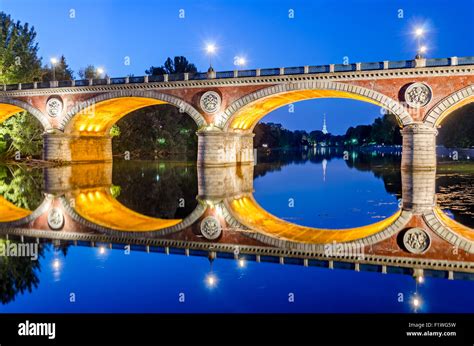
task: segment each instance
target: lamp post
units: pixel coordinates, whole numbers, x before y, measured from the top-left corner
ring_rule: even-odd
[[[96,69],[96,74],[98,78],[101,78],[102,76],[105,72],[106,71],[102,68],[100,67]]]
[[[210,69],[212,69],[212,55],[215,54],[215,53],[217,49],[215,45],[215,44],[210,43],[212,44],[207,44],[206,49],[206,51],[209,56],[209,61]]]
[[[423,57],[427,50],[427,47],[423,45],[423,47],[422,45],[419,49],[419,54],[420,58],[424,58]]]
[[[58,59],[54,57],[50,59],[52,72],[52,79],[54,82],[56,78],[55,77],[55,69],[57,62],[58,64]]]
[[[239,57],[238,55],[235,59],[234,64],[237,66],[243,67],[246,63],[247,62],[245,58],[243,57]]]
[[[422,57],[422,49],[424,46],[421,46],[421,38],[422,38],[424,34],[424,29],[421,27],[417,27],[414,32],[415,36],[417,39],[417,52],[416,59],[421,59]],[[425,51],[426,51],[426,47],[425,46]]]

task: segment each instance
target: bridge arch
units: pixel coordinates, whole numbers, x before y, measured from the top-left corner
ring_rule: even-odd
[[[450,114],[456,110],[470,103],[474,102],[474,85],[470,85],[457,91],[444,98],[440,101],[428,111],[424,119],[424,123],[436,127]]]
[[[64,209],[72,219],[82,225],[102,233],[113,235],[136,237],[137,235],[141,237],[152,237],[168,235],[179,231],[194,224],[204,213],[206,208],[202,203],[198,203],[195,209],[185,219],[162,219],[146,216],[138,213],[126,207],[112,197],[110,193],[107,189],[95,188],[68,193],[61,198],[61,203]],[[93,204],[95,200],[102,205],[96,208]],[[71,201],[74,201],[74,205],[71,205]]]
[[[388,110],[395,114],[400,124],[404,126],[413,123],[413,118],[400,103],[376,91],[359,86],[346,83],[326,81],[300,81],[302,82],[280,84],[259,90],[243,97],[236,101],[227,108],[222,116],[220,124],[225,130],[241,130],[251,132],[260,119],[272,111],[280,107],[294,102],[299,101],[317,98],[346,98],[358,100],[375,104]]]
[[[225,200],[224,204],[233,221],[233,226],[247,229],[251,232],[245,232],[246,235],[269,245],[305,251],[314,251],[323,254],[326,246],[333,244],[339,244],[345,249],[350,251],[360,247],[372,245],[390,237],[405,228],[412,215],[410,211],[400,210],[383,220],[373,224],[349,229],[323,229],[298,225],[281,219],[264,210],[255,200],[251,194]]]
[[[32,211],[27,209],[15,206],[14,204],[6,200],[4,197],[0,196],[0,223],[1,227],[13,227],[23,225],[32,221],[36,219],[50,208],[52,202],[52,198],[46,196],[41,203],[36,209]]]
[[[46,115],[44,115],[41,111],[34,107],[30,104],[26,102],[15,99],[10,98],[0,97],[0,124],[7,119],[12,116],[22,111],[26,111],[33,115],[41,124],[45,131],[51,129],[51,125]]]
[[[78,104],[68,111],[59,128],[66,133],[79,133],[82,135],[107,135],[109,130],[117,121],[131,112],[151,105],[168,104],[174,105],[184,112],[190,115],[199,128],[205,126],[206,122],[204,118],[193,106],[179,98],[174,96],[150,90],[143,91],[137,90],[124,90],[120,91],[114,91],[96,96]]]
[[[469,253],[474,254],[474,230],[450,218],[440,207],[436,206],[431,211],[424,213],[423,217],[430,229],[443,239],[453,245]]]

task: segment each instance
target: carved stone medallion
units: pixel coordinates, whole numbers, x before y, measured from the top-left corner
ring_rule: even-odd
[[[211,91],[206,91],[201,97],[200,101],[200,105],[203,110],[208,113],[215,113],[219,111],[221,106],[221,98],[217,92]]]
[[[413,83],[406,89],[405,94],[405,100],[410,107],[417,108],[423,107],[427,105],[431,100],[432,96],[432,92],[430,87],[423,83]]]
[[[420,254],[425,252],[429,248],[430,244],[430,238],[428,234],[424,230],[420,228],[412,228],[405,232],[403,239],[403,243],[406,249],[410,252],[416,254]]]
[[[57,208],[53,208],[49,211],[47,220],[49,227],[53,230],[57,230],[61,229],[64,225],[64,218],[63,214],[61,210]]]
[[[52,97],[47,101],[46,106],[46,111],[49,116],[54,118],[60,115],[63,109],[63,104],[62,100],[58,97]]]
[[[201,223],[201,227],[200,225],[201,232],[204,237],[209,240],[214,240],[218,238],[221,234],[222,233],[222,229],[220,224],[218,220],[214,217],[210,216],[207,216]]]

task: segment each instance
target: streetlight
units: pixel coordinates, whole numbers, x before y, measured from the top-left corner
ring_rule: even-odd
[[[420,27],[417,27],[414,32],[414,34],[417,40],[417,45],[418,51],[416,57],[416,59],[421,59],[423,51],[422,53],[421,39],[423,36],[425,32],[424,28]],[[426,47],[425,50],[426,52]]]
[[[241,66],[241,67],[245,65],[247,61],[246,60],[244,57],[241,57],[237,56],[236,58],[235,56],[234,64],[237,66]]]
[[[99,78],[105,73],[105,70],[102,68],[100,67],[96,69],[96,73]]]
[[[206,45],[206,51],[209,56],[210,71],[212,68],[212,62],[211,60],[213,53],[214,55],[217,50],[217,48],[214,43],[210,43]]]
[[[55,81],[55,67],[58,62],[58,59],[54,57],[50,59],[52,71],[52,80]]]
[[[420,27],[415,29],[415,34],[417,37],[421,37],[424,33],[424,29]]]

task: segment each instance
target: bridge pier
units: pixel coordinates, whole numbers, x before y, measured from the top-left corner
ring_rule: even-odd
[[[198,197],[203,200],[221,200],[227,198],[236,196],[247,193],[252,193],[253,189],[254,165],[237,165],[239,166],[217,167],[202,167],[198,168]]]
[[[401,132],[403,136],[402,161],[401,164],[402,188],[402,199],[403,209],[417,214],[421,214],[431,211],[435,205],[436,201],[436,138],[438,131],[431,126],[420,123],[405,126]]]
[[[61,132],[49,133],[44,134],[44,140],[43,159],[48,161],[69,162],[107,162],[112,161],[112,138],[108,136],[82,136],[65,134]]]
[[[431,126],[421,123],[416,123],[404,127],[401,132],[403,137],[402,152],[402,156],[401,169],[412,170],[424,169],[431,170],[436,169],[436,138],[438,131]]]
[[[430,212],[436,204],[436,169],[428,170],[405,170],[407,169],[401,171],[402,185],[402,209],[417,214],[422,214],[426,212]]]
[[[44,191],[49,194],[54,195],[59,195],[76,190],[102,187],[109,188],[112,186],[112,162],[107,163],[93,163],[77,165],[71,165],[55,167],[48,167],[44,169]]]
[[[199,166],[212,166],[216,167],[225,166],[231,166],[239,164],[253,164],[254,160],[253,149],[253,141],[254,133],[227,132],[211,127],[207,127],[197,131],[198,139],[198,149],[197,162]]]

